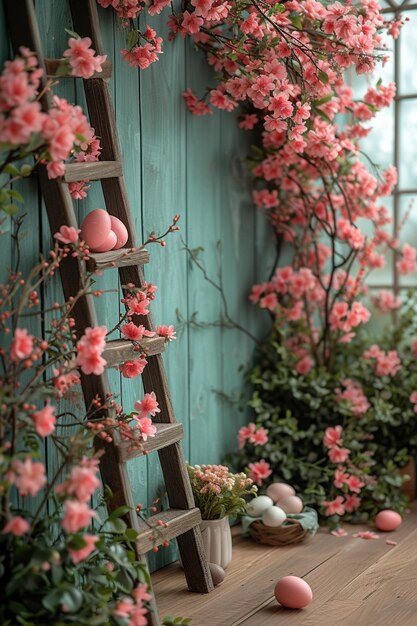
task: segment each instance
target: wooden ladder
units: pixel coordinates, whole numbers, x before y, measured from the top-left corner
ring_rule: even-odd
[[[64,178],[49,181],[44,165],[38,168],[40,184],[47,211],[51,232],[56,233],[62,225],[78,227],[73,204],[68,188],[69,181],[100,180],[107,211],[121,220],[127,227],[129,238],[124,249],[102,253],[91,254],[87,264],[72,258],[65,259],[61,267],[61,279],[66,300],[76,294],[86,271],[118,269],[121,285],[132,283],[140,289],[144,286],[143,266],[150,258],[145,248],[136,248],[134,227],[125,186],[114,113],[108,85],[111,69],[110,64],[106,63],[105,72],[83,81],[90,123],[101,140],[101,160],[93,163],[75,163],[67,165]],[[160,519],[168,525],[158,534],[158,542],[177,538],[182,562],[189,590],[206,594],[213,589],[211,575],[205,558],[199,526],[201,519],[200,511],[195,506],[190,483],[180,443],[183,436],[183,426],[176,422],[172,406],[161,355],[164,348],[164,338],[153,337],[141,341],[149,358],[142,377],[145,392],[155,391],[161,412],[153,419],[157,426],[156,436],[147,442],[147,451],[157,450],[171,508],[152,517],[153,523]],[[140,450],[132,451],[115,437],[113,443],[105,443],[97,437],[97,446],[106,450],[100,466],[103,482],[109,486],[114,496],[109,507],[111,511],[125,504],[133,507],[126,522],[140,533],[136,542],[137,559],[147,563],[143,555],[154,547],[153,530],[141,523],[136,514],[126,466],[127,460],[144,453]],[[22,45],[31,49],[37,56],[46,76],[49,68],[58,66],[59,60],[45,60],[33,0],[4,0],[8,30],[15,52]],[[69,0],[75,31],[82,37],[90,37],[97,54],[103,54],[96,0]],[[98,325],[92,294],[80,298],[74,309],[77,336],[81,336],[86,328]],[[109,341],[103,354],[109,368],[139,356],[132,343],[127,340]],[[110,391],[107,376],[81,375],[84,398],[87,408],[96,397],[104,399]],[[142,324],[149,330],[154,330],[151,315],[132,320]],[[152,626],[159,625],[155,602],[147,619]],[[49,110],[48,96],[44,95],[41,101],[43,110]]]

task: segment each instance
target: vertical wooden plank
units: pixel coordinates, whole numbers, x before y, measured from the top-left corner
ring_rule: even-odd
[[[180,38],[173,45],[167,42],[166,14],[146,20],[164,39],[165,52],[157,62],[140,74],[141,157],[143,234],[144,239],[151,230],[161,232],[170,224],[174,214],[181,213],[182,229],[185,223],[185,149],[185,111],[180,94],[185,85],[184,54],[184,44]],[[175,234],[167,238],[167,247],[150,246],[151,262],[145,269],[147,280],[158,285],[157,298],[152,304],[152,312],[156,325],[164,323],[175,323],[175,311],[177,307],[183,311],[187,309],[187,267],[179,236]],[[178,341],[172,342],[163,358],[167,371],[167,377],[176,418],[184,424],[185,431],[188,432],[187,341],[188,332],[184,332]],[[150,502],[164,486],[159,461],[155,454],[148,457],[148,495]],[[150,555],[150,568],[160,567],[176,558],[175,541],[172,546],[160,550],[156,557]],[[185,442],[185,455],[187,456],[187,443]]]
[[[46,3],[36,2],[35,7],[45,57],[59,58],[67,47],[68,36],[64,28],[71,29],[72,25],[67,3]],[[39,223],[31,226],[30,235],[31,244],[36,248],[34,255],[38,256],[40,250],[46,256],[53,245],[53,241],[44,203],[40,195],[40,202]],[[43,291],[42,306],[49,309],[55,302],[63,303],[64,297],[59,275],[57,274],[45,287]],[[59,453],[51,441],[46,440],[46,448],[47,470],[50,478],[54,475],[60,464]],[[53,86],[54,93],[73,103],[75,99],[75,86],[73,80],[67,80]],[[63,412],[74,409],[73,405],[67,401],[63,400],[57,404],[57,412]],[[47,329],[54,316],[51,312],[45,316],[45,325]],[[32,234],[39,233],[39,242]]]
[[[220,143],[220,113],[216,113],[203,119],[187,113],[187,190],[188,246],[193,249],[201,245],[205,250],[202,258],[210,276],[216,277],[219,270],[219,260],[216,250],[217,243],[222,237],[221,229],[222,217],[220,182],[223,173],[221,169],[218,150]],[[189,346],[190,378],[190,411],[191,463],[213,463],[218,461],[222,435],[222,409],[219,397],[214,391],[221,389],[221,333],[217,327],[203,330],[191,329]],[[201,321],[218,320],[221,312],[220,296],[204,279],[200,271],[193,267],[189,273],[189,317],[196,311]],[[201,52],[197,54],[191,42],[187,42],[187,85],[200,94],[204,92],[207,85],[213,84],[213,74]]]
[[[249,154],[251,137],[249,133],[238,128],[235,114],[221,113],[221,144],[213,150],[219,149],[222,175],[220,179],[222,217],[221,262],[222,282],[227,301],[229,314],[239,325],[251,332],[253,324],[254,312],[248,298],[254,276],[255,260],[255,251],[253,247],[253,234],[255,230],[255,210],[251,201],[250,172],[246,159]],[[224,328],[221,333],[222,347],[222,392],[232,400],[237,400],[244,390],[249,395],[250,390],[244,388],[243,381],[244,370],[249,364],[256,343],[240,330]],[[236,448],[236,436],[238,428],[248,420],[248,411],[240,412],[236,403],[228,402],[226,398],[222,403],[222,435],[218,453],[220,457]]]
[[[4,282],[7,278],[7,270],[11,264],[11,219],[4,214],[0,214],[0,282]],[[8,43],[7,32],[5,20],[3,3],[0,3],[0,67],[2,70],[4,62],[10,57],[10,47]],[[5,181],[7,177],[1,177],[1,182]]]
[[[123,61],[119,50],[125,47],[125,32],[120,29],[117,20],[114,25],[114,40],[113,73],[114,77],[113,98],[125,180],[129,195],[129,200],[137,236],[138,243],[142,240],[141,189],[141,117],[139,91],[140,74]],[[144,456],[131,460],[127,465],[128,474],[131,485],[134,502],[146,504],[148,499],[147,494],[147,460]],[[124,410],[128,411],[133,410],[134,403],[142,396],[142,387],[140,379],[130,380],[121,377],[121,391]],[[102,17],[110,11],[100,11]]]

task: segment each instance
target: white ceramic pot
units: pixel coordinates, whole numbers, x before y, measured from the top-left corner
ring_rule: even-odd
[[[215,520],[203,520],[200,524],[205,552],[208,562],[217,564],[224,569],[228,566],[232,558],[232,543],[231,532],[228,517]]]

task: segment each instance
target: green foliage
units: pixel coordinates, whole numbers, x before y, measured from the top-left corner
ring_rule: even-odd
[[[99,538],[91,557],[75,564],[70,555],[70,549],[79,550],[85,546],[82,532],[63,535],[60,524],[60,506],[53,514],[41,516],[30,536],[18,537],[8,534],[0,534],[0,624],[12,626],[57,626],[61,624],[70,624],[94,626],[104,625],[123,626],[126,622],[113,614],[116,605],[123,598],[130,595],[140,581],[149,585],[149,577],[143,565],[136,561],[132,542],[134,538],[129,530],[121,533],[113,528],[116,520],[120,521],[123,511],[115,511],[110,517],[111,524],[106,523],[96,533]]]
[[[382,335],[373,340],[362,333],[350,344],[342,344],[334,350],[331,367],[316,367],[303,377],[295,371],[296,356],[285,346],[285,331],[274,329],[270,336],[256,351],[252,369],[247,373],[247,381],[254,389],[248,405],[253,409],[255,426],[268,429],[268,442],[262,446],[247,442],[243,449],[227,457],[226,461],[237,470],[244,470],[250,463],[265,459],[270,465],[273,473],[267,482],[283,480],[292,484],[302,496],[305,504],[318,507],[325,500],[330,500],[335,494],[333,482],[336,465],[329,461],[323,439],[325,429],[340,424],[343,428],[343,445],[352,450],[350,460],[368,480],[360,495],[362,499],[359,513],[348,516],[355,521],[368,519],[379,509],[387,507],[402,511],[407,502],[400,490],[404,478],[399,471],[417,451],[417,417],[409,395],[417,389],[417,360],[412,351],[411,345],[417,329],[416,297],[409,294],[396,326],[387,326]],[[401,359],[401,367],[395,376],[376,376],[373,361],[362,358],[362,354],[373,342],[385,351],[396,349]],[[369,403],[369,408],[365,414],[355,414],[351,402],[337,398],[337,390],[343,388],[341,383],[346,377],[359,382]]]

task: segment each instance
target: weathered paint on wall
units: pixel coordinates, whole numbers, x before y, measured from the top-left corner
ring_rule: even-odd
[[[168,237],[166,248],[151,247],[151,263],[146,268],[146,278],[158,285],[157,298],[152,307],[156,323],[176,323],[176,309],[187,320],[197,311],[199,322],[214,322],[222,315],[221,296],[188,261],[181,239],[191,248],[204,247],[202,258],[209,275],[216,280],[222,277],[231,316],[243,326],[260,331],[267,320],[251,309],[247,296],[250,286],[258,278],[263,281],[269,260],[265,258],[267,231],[252,207],[245,166],[240,162],[249,152],[249,137],[237,128],[233,114],[219,113],[203,118],[190,116],[180,94],[188,85],[201,94],[214,79],[202,53],[180,38],[172,44],[167,43],[160,61],[140,74],[121,60],[119,51],[124,45],[123,36],[110,11],[99,10],[105,47],[114,68],[111,83],[118,129],[124,161],[125,175],[139,240],[144,239],[151,230],[162,232],[176,212],[181,214],[181,232]],[[179,331],[177,341],[170,344],[164,358],[177,419],[183,423],[186,435],[183,445],[186,458],[193,463],[216,463],[235,446],[236,431],[245,418],[235,407],[222,399],[222,394],[237,395],[242,392],[242,374],[237,369],[248,362],[253,348],[252,342],[240,332],[219,327],[196,329],[185,326]],[[36,181],[24,181],[26,241],[24,247],[24,265],[29,268],[41,250],[48,251],[51,240],[46,215],[37,191]],[[67,1],[36,2],[46,56],[58,57],[65,48],[67,36],[64,29],[72,26]],[[135,501],[143,503],[153,498],[162,481],[157,455],[133,461],[128,465]],[[129,411],[142,392],[140,381],[127,381],[112,370],[111,382],[125,409]],[[100,321],[110,327],[118,321],[119,303],[117,295],[110,293],[98,302]],[[99,183],[92,183],[87,201],[79,202],[77,209],[80,221],[89,210],[103,205]],[[71,101],[83,104],[82,82],[65,80],[56,91]],[[1,266],[6,267],[13,262],[7,222],[2,225],[0,253]],[[0,53],[2,62],[8,55],[2,9],[0,4]],[[105,289],[117,289],[117,273],[106,272],[98,286]],[[58,279],[45,295],[46,305],[62,298]],[[149,21],[162,35],[167,32],[164,15]],[[162,550],[153,565],[172,561],[173,550]],[[53,455],[49,451],[49,464],[54,465]]]

